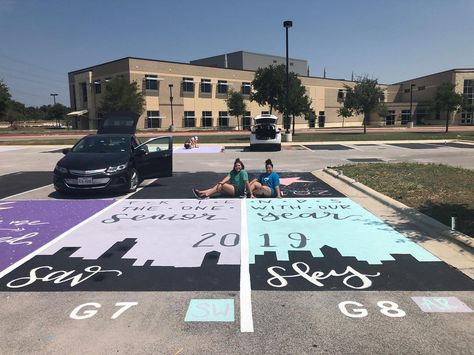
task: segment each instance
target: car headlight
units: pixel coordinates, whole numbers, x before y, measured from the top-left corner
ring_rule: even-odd
[[[57,164],[55,168],[55,170],[59,171],[59,172],[64,174],[68,173],[68,169],[61,166]]]
[[[115,166],[111,166],[105,171],[108,173],[116,173],[123,170],[127,167],[128,164],[126,163],[121,165]]]

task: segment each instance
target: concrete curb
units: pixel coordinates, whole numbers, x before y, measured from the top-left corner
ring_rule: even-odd
[[[369,196],[381,203],[396,210],[410,219],[420,224],[437,230],[441,236],[453,239],[474,250],[474,242],[472,238],[460,232],[451,230],[449,227],[434,219],[424,214],[413,208],[407,206],[400,202],[380,193],[353,179],[343,175],[342,171],[338,171],[328,168],[326,168],[322,171],[340,180]]]

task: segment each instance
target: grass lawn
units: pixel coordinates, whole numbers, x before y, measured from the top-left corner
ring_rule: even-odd
[[[359,133],[346,133],[342,132],[334,133],[326,133],[322,132],[314,133],[298,133],[292,137],[294,142],[320,142],[324,143],[328,142],[347,141],[376,141],[399,140],[430,140],[449,139],[474,140],[474,131],[447,132],[447,134],[443,132],[414,132],[396,131],[394,132],[368,132],[367,134]],[[27,137],[16,139],[0,138],[0,145],[52,145],[56,144],[61,145],[72,145],[80,138],[70,137],[71,138],[63,137],[38,136],[36,137]],[[223,135],[216,131],[216,134],[199,135],[199,133],[192,133],[199,136],[199,143],[217,143],[222,144],[249,143],[249,134],[241,135]],[[173,141],[177,144],[183,143],[188,136],[174,136]],[[151,137],[149,136],[140,136],[140,131],[136,134],[143,142]],[[156,136],[167,135],[167,132],[156,132]],[[84,135],[93,133],[92,132],[84,133]]]
[[[366,185],[379,192],[389,196],[449,226],[451,225],[451,216],[457,216],[457,230],[470,236],[474,236],[474,171],[436,164],[400,163],[393,164],[378,163],[374,164],[363,164],[338,166],[337,170],[342,170],[344,174]]]

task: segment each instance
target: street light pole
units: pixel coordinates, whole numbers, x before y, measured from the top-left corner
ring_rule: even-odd
[[[56,93],[52,93],[49,95],[53,97],[53,106],[57,105],[56,104],[56,96],[58,96],[58,94]],[[57,123],[57,117],[56,120],[56,126],[58,126]]]
[[[169,84],[170,98],[170,102],[171,118],[171,122],[170,131],[173,132],[174,130],[174,126],[173,109],[173,99],[172,92],[173,84]]]
[[[412,112],[413,96],[413,89],[415,86],[415,84],[411,84],[410,87],[410,118],[411,126],[413,126],[413,117]]]
[[[285,124],[286,133],[289,133],[290,124],[288,115],[289,97],[289,64],[288,43],[288,29],[292,27],[292,21],[284,21],[283,24],[284,27],[286,32],[286,89],[285,96],[286,94],[285,111],[285,121],[284,126]],[[294,120],[293,122],[293,136],[294,134]]]

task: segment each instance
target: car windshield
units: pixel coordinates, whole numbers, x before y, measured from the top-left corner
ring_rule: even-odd
[[[130,149],[130,141],[125,137],[114,137],[94,136],[86,137],[79,142],[73,147],[72,151],[80,153],[114,153],[125,152]]]

